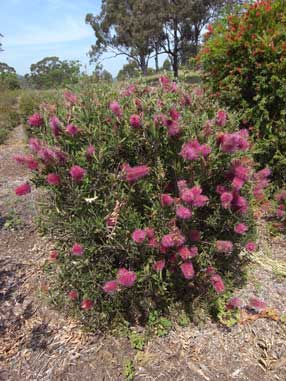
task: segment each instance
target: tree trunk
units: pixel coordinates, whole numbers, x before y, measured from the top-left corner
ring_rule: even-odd
[[[158,52],[158,45],[156,42],[155,51],[155,66],[156,72],[159,72],[159,67]]]
[[[140,58],[140,68],[142,72],[143,76],[147,76],[148,72],[147,74],[148,68],[148,62],[147,64],[146,59],[144,55],[141,55]]]
[[[174,23],[174,40],[173,59],[173,70],[174,76],[177,80],[178,76],[179,65],[178,48],[178,22],[176,17],[175,16]]]

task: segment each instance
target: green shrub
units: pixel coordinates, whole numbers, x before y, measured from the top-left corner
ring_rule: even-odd
[[[267,184],[268,170],[255,174],[255,166],[250,156],[247,130],[236,131],[236,116],[224,112],[198,88],[181,88],[163,76],[158,87],[130,86],[125,90],[105,85],[83,89],[79,94],[66,93],[55,109],[45,105],[41,115],[36,114],[28,119],[34,136],[29,143],[34,157],[18,158],[18,162],[34,169],[33,183],[49,190],[50,197],[42,216],[42,230],[54,235],[56,246],[46,267],[50,277],[50,295],[56,304],[75,313],[94,329],[104,327],[123,319],[133,322],[148,322],[149,311],[157,311],[158,317],[167,314],[171,306],[178,303],[189,317],[193,299],[199,295],[206,300],[240,285],[243,279],[244,266],[250,255],[243,249],[253,250],[256,246],[248,244],[256,232],[252,214],[253,194],[260,195]],[[24,184],[15,190],[19,196],[30,191],[29,185]],[[169,322],[160,317],[159,322],[162,331],[169,329]]]
[[[269,165],[273,168],[273,176],[278,183],[285,181],[286,177],[286,45],[286,9],[284,0],[264,0],[251,5],[246,5],[238,9],[236,13],[219,19],[214,25],[209,27],[204,46],[199,55],[199,60],[205,72],[205,80],[211,86],[214,93],[219,96],[222,101],[233,109],[241,112],[241,125],[252,131],[256,142],[256,157],[262,166]]]

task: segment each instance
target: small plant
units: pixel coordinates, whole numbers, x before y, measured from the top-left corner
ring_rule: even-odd
[[[126,360],[124,364],[123,371],[124,381],[133,381],[135,377],[135,369],[133,361],[129,359],[130,360]]]
[[[145,343],[145,338],[144,336],[139,334],[135,332],[131,332],[129,336],[129,338],[132,348],[142,351],[144,349]]]
[[[148,324],[151,329],[156,335],[160,337],[165,336],[168,334],[172,327],[172,321],[167,318],[159,315],[158,311],[154,311],[149,314]]]
[[[183,311],[179,314],[178,319],[178,324],[182,327],[186,327],[188,326],[190,322],[190,318],[189,317],[186,313],[187,312]]]

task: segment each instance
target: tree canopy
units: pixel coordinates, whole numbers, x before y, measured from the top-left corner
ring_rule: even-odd
[[[150,58],[155,57],[156,61],[156,69],[158,69],[158,54],[167,54],[171,62],[175,77],[178,76],[178,69],[180,64],[186,64],[190,57],[197,53],[202,31],[206,24],[216,17],[223,6],[235,3],[241,0],[155,0],[103,0],[100,15],[87,14],[86,21],[94,30],[96,40],[89,53],[92,61],[97,62],[103,53],[110,52],[116,55],[125,55],[136,63],[143,74],[147,74],[148,65]]]
[[[79,61],[66,61],[68,60],[61,61],[58,57],[52,56],[50,57],[46,57],[34,64],[30,65],[30,74],[25,76],[31,84],[37,88],[47,88],[63,86],[68,84],[77,83],[79,79],[80,75],[80,65]]]

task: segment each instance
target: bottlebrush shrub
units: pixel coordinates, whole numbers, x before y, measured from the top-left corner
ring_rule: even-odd
[[[219,19],[213,26],[209,26],[205,43],[198,57],[205,72],[205,80],[225,104],[241,112],[241,125],[252,131],[257,143],[255,148],[256,158],[262,166],[269,165],[273,168],[273,177],[278,184],[286,180],[286,115],[286,30],[285,25],[286,9],[284,0],[266,0],[258,1],[251,5],[245,5],[234,14]]]
[[[251,256],[253,248],[254,224],[251,210],[255,197],[261,197],[268,182],[269,170],[257,172],[249,151],[250,145],[247,130],[236,130],[236,118],[222,110],[198,88],[192,89],[182,88],[163,76],[158,87],[131,86],[124,90],[106,87],[87,88],[77,95],[65,93],[62,104],[52,111],[47,106],[42,114],[29,119],[33,136],[29,141],[32,155],[38,165],[33,172],[32,182],[49,190],[50,199],[42,219],[46,230],[52,233],[57,241],[56,256],[54,250],[48,266],[51,271],[51,288],[54,301],[81,313],[85,322],[89,322],[93,327],[106,326],[120,316],[133,321],[143,321],[151,308],[166,312],[173,303],[180,303],[190,314],[193,299],[197,296],[214,299],[242,283],[244,265]],[[19,158],[20,164],[28,166],[31,160]]]

